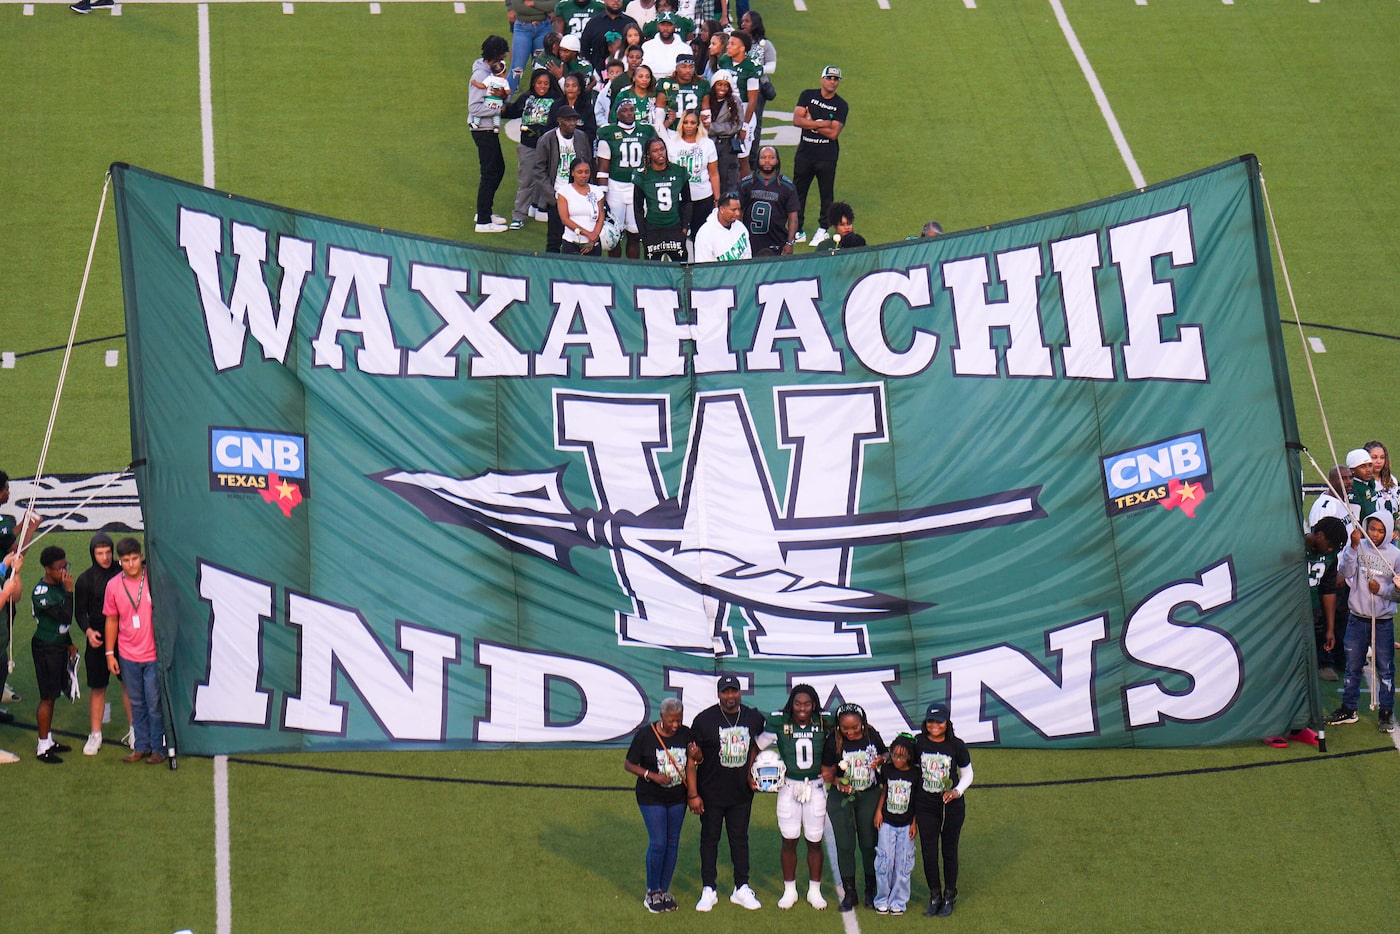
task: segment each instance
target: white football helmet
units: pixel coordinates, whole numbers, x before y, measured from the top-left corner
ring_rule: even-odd
[[[770,748],[759,752],[752,765],[752,774],[760,792],[775,793],[781,788],[785,781],[786,773],[786,767],[778,751]]]
[[[599,244],[603,251],[608,252],[618,247],[622,239],[621,229],[610,213],[605,218],[603,225],[600,231]]]

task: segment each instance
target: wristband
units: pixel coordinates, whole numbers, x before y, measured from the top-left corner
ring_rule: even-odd
[[[104,654],[108,657],[114,657],[115,653],[113,651],[109,651]]]

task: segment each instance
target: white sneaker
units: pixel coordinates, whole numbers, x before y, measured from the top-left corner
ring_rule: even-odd
[[[818,884],[814,883],[809,887],[807,895],[807,900],[812,907],[818,910],[824,910],[827,906],[827,902],[821,894]]]
[[[811,237],[809,244],[813,249],[829,238],[828,231],[824,228],[817,228]]]
[[[493,224],[499,225],[508,223],[508,218],[501,216],[492,214],[491,219]]]
[[[0,750],[0,764],[10,764],[20,761],[20,756],[4,750]]]
[[[90,733],[83,748],[83,754],[86,756],[93,756],[97,755],[103,743],[103,737],[101,731]]]
[[[3,694],[0,694],[0,703],[16,703],[22,700],[21,696],[14,692],[10,685],[6,682],[3,688]]]
[[[121,743],[129,748],[134,749],[135,742],[134,733],[134,727],[129,727],[127,731],[122,738]]]
[[[798,902],[799,897],[795,887],[786,889],[783,895],[778,902],[778,907],[785,910],[793,907]]]
[[[736,888],[730,897],[730,902],[749,910],[757,910],[762,907],[748,884]]]
[[[699,900],[696,906],[696,911],[701,912],[709,912],[714,908],[718,901],[717,890],[711,887],[705,887]]]
[[[474,229],[476,233],[497,233],[504,232],[508,229],[506,225],[493,222],[485,224],[481,223],[476,223]]]

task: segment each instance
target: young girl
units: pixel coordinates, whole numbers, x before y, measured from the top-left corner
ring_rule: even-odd
[[[873,819],[879,836],[874,869],[878,887],[874,902],[877,913],[899,915],[904,913],[909,899],[915,855],[914,841],[918,830],[912,807],[913,791],[920,781],[919,769],[914,765],[915,743],[912,737],[901,734],[890,743],[889,760],[881,767],[879,806]]]
[[[947,708],[938,704],[928,706],[922,731],[915,743],[921,780],[915,791],[915,811],[925,875],[930,893],[930,903],[924,913],[927,917],[951,915],[956,900],[959,865],[957,847],[966,812],[963,796],[973,780],[973,770],[967,746],[954,735]],[[944,884],[940,884],[939,855],[943,861]]]

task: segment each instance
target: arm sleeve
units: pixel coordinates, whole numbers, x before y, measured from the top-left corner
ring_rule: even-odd
[[[960,777],[955,789],[960,796],[964,795],[967,789],[972,785],[974,776],[972,764],[970,762],[965,766],[960,767]]]
[[[755,742],[759,749],[766,749],[778,740],[776,733],[766,731],[761,733],[756,737]]]

